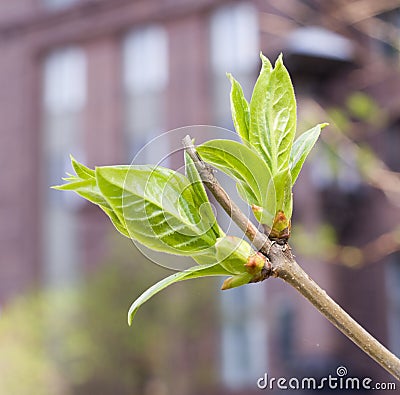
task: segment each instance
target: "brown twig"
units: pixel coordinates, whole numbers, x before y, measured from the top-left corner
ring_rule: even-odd
[[[215,177],[211,169],[199,156],[191,140],[190,136],[186,136],[182,141],[186,151],[192,159],[203,182],[213,195],[217,201],[238,226],[252,242],[255,247],[266,256],[268,257],[271,247],[273,243],[263,234],[257,229],[253,223],[249,220],[235,203],[231,199]]]
[[[258,250],[268,257],[271,267],[271,275],[280,278],[293,287],[311,303],[337,328],[372,358],[397,379],[400,380],[400,360],[363,328],[317,285],[310,277],[297,263],[288,245],[281,245],[271,242],[266,235],[262,234],[241,211],[230,198],[221,186],[206,163],[200,158],[189,135],[182,140],[186,151],[194,162],[203,182],[216,199]]]

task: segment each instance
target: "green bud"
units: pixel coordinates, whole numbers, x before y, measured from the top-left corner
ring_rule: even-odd
[[[237,237],[230,236],[226,236],[217,239],[215,246],[216,250],[216,255],[217,259],[221,266],[229,272],[233,274],[241,274],[247,272],[246,265],[250,256],[254,254],[254,251],[248,242]]]
[[[224,290],[233,288],[253,282],[260,281],[261,272],[265,265],[266,257],[260,253],[253,250],[249,243],[239,238],[230,236],[226,236],[221,238],[217,239],[216,248],[216,254],[219,264],[226,270],[234,275],[234,276],[227,278],[224,282],[221,289]]]
[[[228,278],[225,280],[221,288],[221,290],[225,290],[241,286],[247,284],[252,280],[253,276],[252,274],[247,273],[243,273]]]
[[[269,238],[273,240],[282,241],[286,242],[290,236],[291,225],[291,221],[286,217],[283,211],[279,210],[276,214],[273,225],[271,231],[269,235]]]
[[[264,268],[266,260],[266,257],[260,253],[256,252],[248,257],[247,262],[245,266],[247,272],[253,275],[257,274]]]

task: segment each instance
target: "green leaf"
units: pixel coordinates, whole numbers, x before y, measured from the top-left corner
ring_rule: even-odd
[[[196,254],[190,255],[193,260],[200,265],[208,265],[216,262],[216,250],[214,245],[206,250],[200,253]]]
[[[262,63],[262,67],[258,78],[254,87],[250,103],[250,118],[249,141],[251,145],[255,148],[269,166],[271,173],[274,170],[272,153],[268,149],[268,145],[266,139],[270,138],[267,134],[267,121],[266,117],[267,93],[269,86],[272,70],[272,66],[268,58],[266,58],[261,52],[260,54]]]
[[[227,270],[231,274],[240,274],[246,272],[246,264],[250,255],[254,254],[255,252],[252,248],[249,243],[244,240],[237,237],[229,236],[224,236],[226,237],[219,238],[215,246],[216,250],[216,257],[221,266]]]
[[[292,215],[293,206],[292,185],[291,174],[289,169],[285,169],[274,176],[274,181],[276,192],[276,205],[277,211],[283,211],[288,221],[289,221]]]
[[[227,140],[211,140],[197,147],[197,151],[204,160],[227,174],[237,180],[238,184],[238,190],[241,196],[248,204],[258,206],[263,209],[258,220],[263,223],[271,223],[274,217],[276,209],[275,204],[275,190],[270,171],[268,167],[259,155],[248,147],[235,141]]]
[[[321,130],[329,124],[324,123],[323,124],[319,124],[300,135],[295,141],[292,147],[290,161],[292,184],[294,184],[308,155],[318,139],[320,134]]]
[[[250,104],[250,125],[249,142],[256,149],[266,162],[270,168],[272,176],[289,167],[289,160],[296,127],[296,104],[294,92],[290,77],[288,72],[283,64],[282,55],[277,59],[273,71],[271,64],[268,59],[261,54],[262,64],[262,68],[254,89]]]
[[[253,275],[249,273],[245,272],[245,273],[238,274],[228,278],[225,280],[221,288],[223,290],[231,289],[234,288],[248,284],[253,279]]]
[[[230,95],[231,107],[232,118],[234,125],[235,129],[241,138],[243,142],[248,142],[249,138],[249,134],[250,114],[249,105],[247,101],[244,96],[243,91],[241,86],[234,78],[230,73],[227,73],[227,77],[228,77],[231,83],[231,91]]]
[[[71,162],[77,176],[82,179],[94,179],[95,177],[95,171],[87,167],[75,160],[75,159],[71,154],[70,156]]]
[[[117,230],[125,236],[129,238],[129,234],[123,222],[121,222],[117,215],[114,212],[100,191],[97,185],[96,179],[91,177],[91,175],[96,173],[92,170],[87,168],[75,160],[71,157],[75,171],[87,178],[84,179],[74,176],[69,177],[63,180],[70,181],[63,185],[51,187],[54,189],[67,191],[69,190],[74,192],[89,201],[99,206],[108,216]]]
[[[205,253],[209,248],[214,246],[217,238],[211,226],[202,219],[196,204],[196,197],[192,186],[185,176],[166,168],[150,166],[131,166],[127,168],[112,167],[96,167],[96,175],[97,183],[102,194],[118,217],[124,224],[130,236],[146,246],[155,250],[180,255],[192,255]]]
[[[231,274],[222,267],[218,263],[214,263],[210,265],[197,266],[193,267],[181,272],[176,273],[160,281],[148,289],[141,295],[137,298],[131,306],[128,313],[128,324],[131,325],[134,317],[138,309],[147,301],[153,296],[167,287],[177,282],[185,280],[208,276],[222,276]]]

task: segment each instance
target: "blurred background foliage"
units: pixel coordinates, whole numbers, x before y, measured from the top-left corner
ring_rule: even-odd
[[[46,291],[36,291],[17,298],[2,313],[0,323],[0,394],[30,395],[109,394],[140,394],[163,395],[171,392],[178,385],[185,387],[189,378],[179,377],[179,364],[174,364],[174,357],[179,360],[179,354],[186,353],[197,360],[190,372],[190,381],[198,386],[199,391],[207,391],[216,384],[216,365],[206,357],[204,347],[218,347],[217,343],[209,345],[208,334],[217,330],[217,308],[213,302],[218,286],[213,279],[183,282],[172,288],[169,297],[161,302],[159,297],[149,301],[139,313],[131,328],[127,324],[127,311],[131,300],[142,291],[171,272],[146,260],[129,241],[113,236],[112,250],[95,272],[84,278],[79,285]],[[186,290],[190,282],[190,293]]]

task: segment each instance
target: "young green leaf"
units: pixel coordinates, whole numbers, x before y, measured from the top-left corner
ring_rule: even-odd
[[[290,156],[290,164],[291,172],[292,184],[294,184],[308,155],[318,139],[319,136],[322,129],[328,125],[327,123],[322,123],[324,124],[319,124],[300,135],[294,142],[292,148]]]
[[[127,168],[117,168],[112,166],[96,168],[96,180],[102,194],[120,220],[124,222],[129,235],[146,246],[155,250],[181,255],[192,255],[203,253],[215,244],[217,238],[212,228],[212,224],[202,221],[199,211],[195,204],[195,198],[193,188],[185,176],[166,168],[147,166],[131,166]]]
[[[296,125],[296,104],[294,92],[290,77],[288,72],[283,64],[282,55],[278,58],[273,69],[268,59],[261,54],[262,64],[262,68],[254,89],[250,104],[250,123],[249,142],[259,152],[270,168],[272,176],[289,167],[290,153],[295,133]]]
[[[226,237],[219,238],[215,246],[216,250],[216,257],[221,266],[227,270],[231,274],[240,274],[246,272],[246,268],[245,266],[248,260],[249,256],[255,253],[250,244],[243,240],[237,237],[229,236],[224,236]]]
[[[268,167],[255,151],[254,152],[246,146],[237,142],[229,140],[211,140],[197,147],[197,150],[203,160],[211,164],[238,181],[238,190],[242,198],[250,205],[256,205],[262,208],[258,220],[263,223],[272,223],[276,211],[275,200],[275,190],[270,171]]]
[[[95,171],[89,168],[75,160],[75,159],[71,154],[70,156],[71,162],[77,176],[82,179],[95,179]]]
[[[73,191],[82,197],[97,205],[107,214],[117,230],[125,236],[130,237],[123,221],[121,222],[99,190],[96,180],[91,174],[95,174],[93,170],[87,168],[72,158],[73,162],[73,166],[77,174],[88,177],[84,179],[74,176],[64,179],[64,180],[69,182],[63,185],[51,187],[54,189],[61,190],[68,190]],[[91,171],[80,172],[80,169],[86,169]]]
[[[292,213],[293,202],[292,191],[292,185],[290,169],[285,169],[274,176],[274,181],[276,192],[276,205],[277,211],[283,211],[288,220],[290,220]]]
[[[219,263],[214,263],[209,265],[196,266],[188,269],[184,271],[176,273],[160,281],[148,289],[141,295],[137,298],[131,306],[128,313],[128,324],[131,325],[134,317],[139,308],[147,301],[153,296],[167,287],[177,282],[185,280],[208,276],[223,276],[231,274],[225,270]]]
[[[255,148],[268,165],[271,172],[271,174],[274,170],[272,153],[268,147],[272,144],[266,140],[271,138],[267,133],[267,123],[266,114],[267,93],[270,81],[272,69],[272,65],[269,60],[261,52],[260,54],[262,63],[262,67],[258,78],[254,87],[249,107],[250,111],[249,143]]]
[[[228,77],[231,83],[231,91],[230,96],[232,117],[235,129],[241,138],[244,143],[247,143],[249,139],[249,134],[250,114],[249,105],[245,97],[241,86],[234,78],[230,73],[227,73],[227,77]]]
[[[274,181],[277,193],[277,201],[276,205],[277,209],[270,233],[270,238],[283,239],[287,239],[290,235],[291,220],[293,205],[292,185],[291,178],[290,169],[285,169],[274,176]]]
[[[234,288],[242,286],[250,283],[253,277],[253,275],[249,273],[245,272],[245,273],[238,274],[228,278],[224,281],[222,287],[221,285],[221,290],[225,290]]]

